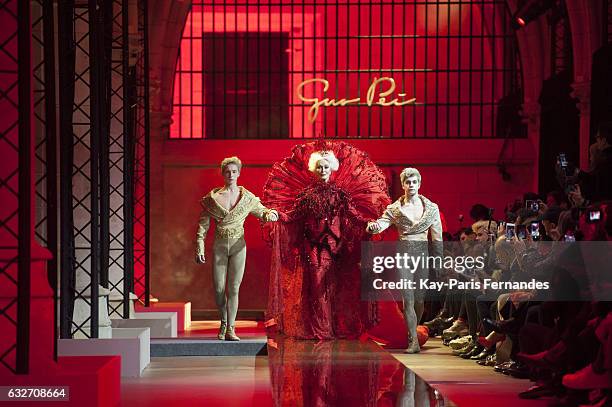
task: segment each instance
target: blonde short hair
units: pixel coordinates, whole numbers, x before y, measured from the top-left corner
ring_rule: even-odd
[[[408,177],[415,176],[417,177],[419,184],[421,184],[421,175],[419,171],[415,168],[409,167],[408,168],[404,168],[400,174],[400,180],[403,185],[405,181]]]
[[[479,233],[482,229],[486,229],[487,233],[491,233],[496,234],[497,232],[497,222],[493,220],[490,221],[490,227],[489,224],[489,220],[481,220],[472,224],[472,229],[474,233]]]
[[[228,165],[233,164],[237,166],[238,167],[238,171],[241,171],[242,165],[242,163],[240,159],[236,156],[231,156],[233,157],[228,157],[223,159],[221,163],[221,172],[223,172]]]
[[[316,168],[316,164],[321,160],[326,160],[329,164],[332,171],[337,171],[339,167],[339,162],[332,151],[316,151],[318,152],[313,152],[310,156],[308,164],[308,171],[314,172]]]

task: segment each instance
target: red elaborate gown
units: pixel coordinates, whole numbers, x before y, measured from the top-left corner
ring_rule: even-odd
[[[361,241],[371,238],[365,231],[367,222],[377,218],[390,202],[384,175],[365,153],[344,142],[324,142],[319,141],[295,146],[290,157],[274,165],[266,183],[262,200],[265,206],[276,209],[280,215],[279,222],[266,224],[266,234],[272,244],[272,255],[267,318],[267,326],[276,326],[278,332],[290,337],[304,339],[357,338],[376,323],[376,303],[361,300],[360,273],[359,268]],[[309,157],[313,152],[322,150],[332,151],[339,161],[339,169],[333,172],[328,182],[324,182],[308,170]]]

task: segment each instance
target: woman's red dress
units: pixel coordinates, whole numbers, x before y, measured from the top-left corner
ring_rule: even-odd
[[[274,165],[264,188],[263,202],[266,207],[278,209],[281,221],[266,225],[266,233],[272,243],[272,256],[267,318],[267,326],[275,325],[278,331],[290,337],[307,339],[357,338],[376,323],[376,304],[361,300],[360,273],[359,263],[362,240],[371,239],[365,231],[367,222],[378,217],[390,202],[383,173],[364,152],[344,142],[318,142],[295,146],[290,157]],[[312,152],[331,149],[339,161],[339,169],[333,172],[328,182],[323,182],[308,170],[308,161]]]

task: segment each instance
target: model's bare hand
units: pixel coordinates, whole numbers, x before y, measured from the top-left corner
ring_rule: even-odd
[[[270,222],[274,222],[278,221],[279,217],[278,213],[275,211],[271,211],[268,213],[267,220]]]
[[[370,233],[379,233],[381,229],[380,225],[376,222],[369,222],[366,228],[366,231]]]
[[[203,254],[199,254],[201,255],[196,255],[196,263],[200,264],[204,264],[206,262],[205,255]]]
[[[569,191],[568,196],[568,198],[572,204],[576,207],[580,207],[584,205],[585,204],[585,200],[581,192],[580,186],[577,184]]]

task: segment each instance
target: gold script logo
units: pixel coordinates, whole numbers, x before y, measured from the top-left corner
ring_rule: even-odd
[[[378,78],[374,77],[367,91],[365,102],[367,106],[377,105],[384,106],[400,106],[412,104],[416,103],[416,98],[405,99],[406,93],[397,93],[398,98],[387,99],[396,90],[396,85],[394,79],[390,77],[384,77]],[[322,78],[313,78],[301,82],[296,88],[299,100],[312,105],[308,111],[308,119],[311,123],[315,121],[321,107],[342,106],[361,103],[361,97],[353,98],[332,99],[327,97],[320,98],[316,97],[305,97],[303,94],[304,87],[311,84],[315,87],[323,85],[322,93],[324,97],[329,87],[329,81]],[[381,91],[377,93],[377,87],[381,86]]]

